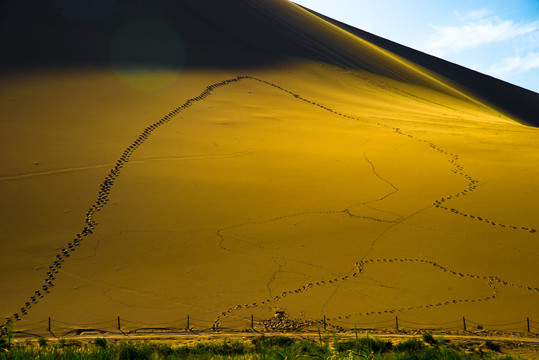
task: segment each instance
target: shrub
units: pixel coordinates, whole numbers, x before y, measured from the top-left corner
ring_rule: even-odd
[[[157,353],[163,357],[163,358],[167,359],[173,355],[174,353],[174,351],[170,345],[166,344],[158,344],[160,345],[156,345],[156,349]]]
[[[14,323],[13,318],[8,318],[5,324],[5,325],[2,326],[0,334],[0,350],[8,350],[11,346],[12,341],[14,334]]]
[[[210,343],[199,343],[192,347],[187,346],[182,348],[177,352],[184,354],[195,354],[199,355],[204,354],[218,355],[229,356],[238,355],[242,355],[248,352],[248,349],[245,343],[238,341],[232,341],[224,340],[223,342],[217,343],[218,342]]]
[[[0,337],[0,351],[7,351],[9,348],[10,347],[7,341],[7,340],[2,337],[1,339]]]
[[[271,357],[272,359],[279,360],[292,360],[299,359],[303,357],[305,357],[305,355],[301,355],[296,347],[290,346],[292,347],[286,347],[279,350],[275,350],[275,355]]]
[[[433,335],[428,332],[427,332],[423,334],[422,337],[425,342],[433,346],[438,344],[438,342],[434,339]]]
[[[300,353],[308,356],[312,356],[319,355],[326,358],[330,355],[329,347],[324,343],[323,345],[311,340],[302,340],[296,345]]]
[[[387,341],[379,340],[375,337],[368,334],[366,338],[359,339],[358,341],[365,349],[373,351],[375,353],[383,353],[388,351],[391,350],[392,346],[392,342],[388,340]]]
[[[62,348],[81,347],[82,345],[81,341],[74,339],[67,339],[61,338],[63,339],[59,339],[58,344],[59,347]]]
[[[419,339],[413,338],[415,339],[410,339],[403,342],[399,343],[395,346],[395,350],[401,352],[405,352],[409,353],[416,352],[425,348],[424,342]]]
[[[48,344],[48,340],[45,338],[41,337],[38,339],[38,343],[40,347],[46,347]]]
[[[367,337],[354,340],[343,341],[338,343],[338,347],[335,348],[340,352],[347,352],[351,351],[355,352],[364,353],[366,352],[371,353],[378,354],[387,352],[392,349],[393,345],[391,341],[378,340],[377,338],[367,334]]]
[[[490,350],[497,352],[501,352],[501,350],[500,345],[495,343],[490,340],[486,340],[485,343],[486,348],[488,348]]]
[[[154,352],[152,348],[146,344],[142,345],[143,344],[134,344],[130,342],[126,342],[121,345],[118,358],[120,360],[137,360],[148,359]]]
[[[252,339],[253,344],[257,349],[263,347],[267,348],[268,347],[277,347],[282,348],[291,346],[296,342],[293,338],[285,336],[266,337],[262,336],[262,337]]]
[[[107,340],[104,338],[97,338],[94,340],[94,344],[98,347],[103,349],[107,348]]]
[[[247,347],[246,349],[245,343],[238,341],[229,341],[225,340],[217,346],[216,350],[216,354],[219,355],[224,355],[228,356],[237,355],[242,355],[246,353],[247,351]]]

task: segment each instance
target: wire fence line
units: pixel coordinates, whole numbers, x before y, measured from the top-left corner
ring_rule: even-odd
[[[506,333],[510,332],[525,333],[532,335],[539,335],[539,322],[528,318],[518,321],[508,323],[488,324],[463,317],[455,321],[440,323],[423,323],[411,321],[397,316],[393,318],[376,322],[346,321],[322,319],[312,320],[291,319],[281,313],[269,319],[261,319],[253,316],[243,319],[228,319],[217,325],[214,321],[203,319],[194,318],[188,315],[183,319],[158,323],[149,323],[133,321],[119,317],[111,320],[91,323],[72,323],[50,318],[40,321],[19,326],[14,332],[16,336],[27,337],[55,337],[78,336],[94,334],[104,336],[108,335],[165,334],[198,333],[252,332],[257,333],[276,332],[283,333],[329,331],[340,333],[375,330],[395,332],[420,331],[479,332],[497,332]]]

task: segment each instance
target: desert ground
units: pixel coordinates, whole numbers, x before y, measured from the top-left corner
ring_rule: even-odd
[[[114,331],[118,315],[125,329],[184,327],[188,315],[191,327],[240,330],[250,327],[251,315],[258,321],[271,318],[280,310],[296,323],[325,322],[336,327],[393,327],[397,315],[402,327],[460,329],[464,315],[470,329],[525,331],[529,317],[532,332],[539,332],[539,219],[539,131],[435,73],[354,36],[337,31],[343,43],[354,42],[372,67],[345,67],[305,58],[269,65],[244,68],[125,69],[96,67],[14,71],[0,77],[0,173],[2,250],[0,254],[0,317],[16,317],[16,330],[46,335],[49,317],[60,334],[85,327]]]

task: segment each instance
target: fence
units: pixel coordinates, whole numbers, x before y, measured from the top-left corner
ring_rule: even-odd
[[[194,318],[188,315],[184,319],[170,322],[150,324],[132,321],[118,317],[113,320],[95,323],[77,324],[62,321],[50,318],[36,323],[26,324],[15,331],[15,336],[28,337],[66,337],[86,335],[98,335],[102,336],[111,335],[162,334],[170,334],[219,332],[223,333],[246,332],[262,333],[275,332],[284,333],[330,331],[338,333],[343,333],[355,331],[390,331],[394,332],[423,331],[439,331],[461,333],[477,333],[493,331],[505,333],[518,333],[539,334],[539,322],[527,318],[520,321],[500,324],[488,324],[474,321],[464,317],[455,321],[443,323],[421,323],[409,321],[403,318],[395,317],[384,321],[372,322],[354,322],[331,319],[309,320],[290,319],[285,316],[278,316],[268,319],[259,319],[252,316],[246,319],[228,319],[215,322]]]

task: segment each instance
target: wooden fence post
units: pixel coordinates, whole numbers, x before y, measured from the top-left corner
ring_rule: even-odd
[[[121,331],[121,323],[120,316],[118,316],[117,319],[117,326],[119,331]]]
[[[530,320],[528,316],[527,318],[527,331],[529,334],[530,330]]]
[[[251,314],[251,329],[254,330],[254,316],[255,315]]]
[[[399,327],[398,316],[396,316],[395,320],[396,326],[396,330],[399,331]]]
[[[327,328],[326,315],[325,317],[325,314],[323,318],[324,330],[328,329]]]
[[[187,330],[191,329],[190,328],[190,317],[191,316],[187,315]]]
[[[48,320],[48,330],[51,335],[56,338],[56,335],[52,332],[51,317],[49,317]]]
[[[467,331],[466,322],[464,315],[462,319],[463,321],[463,327],[464,331]]]

